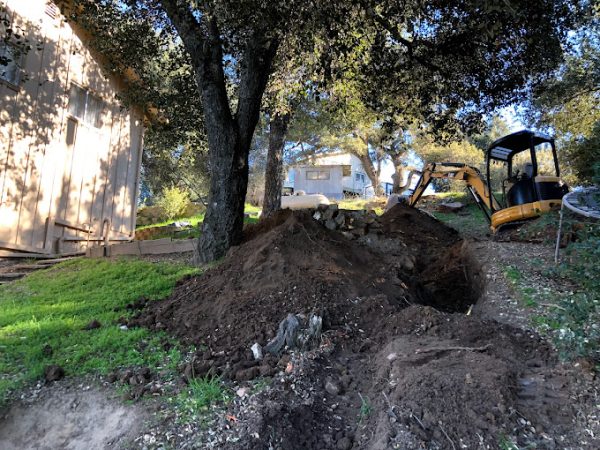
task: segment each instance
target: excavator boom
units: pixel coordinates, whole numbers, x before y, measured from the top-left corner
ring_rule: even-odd
[[[496,200],[489,192],[486,181],[478,169],[461,163],[444,162],[446,163],[430,163],[420,172],[412,172],[411,177],[415,174],[420,174],[420,177],[410,196],[406,199],[409,206],[415,206],[433,179],[448,179],[461,180],[465,182],[469,191],[490,222],[491,222],[491,215],[494,210],[501,209]],[[412,180],[409,179],[409,185]]]

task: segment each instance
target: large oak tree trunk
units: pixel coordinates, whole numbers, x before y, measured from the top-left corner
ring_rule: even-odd
[[[379,196],[383,195],[383,190],[380,185],[380,165],[376,168],[369,154],[359,153],[354,153],[360,160],[362,166],[371,182],[372,183],[375,195]]]
[[[218,142],[211,147],[209,155],[210,163],[210,186],[208,202],[206,213],[202,227],[202,234],[199,241],[197,258],[199,262],[209,262],[222,257],[231,246],[238,245],[242,240],[244,206],[248,181],[248,159],[249,147],[242,146],[234,131],[216,130],[212,134],[220,134]]]
[[[392,158],[392,162],[394,167],[394,173],[392,177],[393,182],[392,193],[399,194],[404,190],[405,186],[402,185],[403,177],[403,168],[401,158],[402,157],[398,155],[394,155]]]
[[[204,220],[196,258],[199,263],[212,261],[222,257],[231,246],[239,244],[242,239],[244,206],[248,180],[248,157],[252,138],[259,116],[261,102],[272,68],[272,63],[280,41],[266,30],[258,27],[248,36],[242,53],[238,59],[240,64],[237,105],[237,111],[232,115],[225,79],[221,35],[216,18],[208,14],[201,18],[203,24],[193,15],[187,3],[176,0],[162,0],[161,4],[176,29],[188,53],[195,72],[198,90],[201,94],[209,152],[209,159],[211,178],[206,215]]]
[[[286,136],[290,118],[289,114],[274,114],[270,121],[269,140],[269,144],[265,177],[265,188],[262,212],[262,217],[268,217],[281,208],[281,197],[283,185],[283,156]]]
[[[414,176],[420,173],[420,172],[416,170],[412,170],[408,173],[406,181],[403,182],[403,175],[404,167],[402,164],[402,158],[404,154],[403,153],[392,156],[392,160],[395,172],[392,176],[393,182],[393,186],[392,193],[396,194],[400,194],[407,189],[410,188],[411,181],[413,180]]]

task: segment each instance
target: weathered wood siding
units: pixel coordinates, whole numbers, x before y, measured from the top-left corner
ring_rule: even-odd
[[[75,32],[59,13],[53,18],[44,0],[0,0],[0,5],[5,6],[13,29],[19,27],[26,32],[32,48],[22,59],[19,81],[16,85],[0,79],[0,249],[47,253],[79,251],[105,240],[127,240],[132,238],[134,230],[143,130],[141,115],[122,108],[116,99],[117,81],[105,77],[99,64]],[[101,99],[104,106],[93,125],[69,112],[70,91],[73,84],[87,91],[88,98]]]

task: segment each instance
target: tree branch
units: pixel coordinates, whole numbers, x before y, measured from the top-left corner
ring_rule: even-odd
[[[391,34],[394,39],[406,48],[410,59],[416,61],[423,66],[438,72],[443,73],[443,70],[437,65],[414,54],[415,41],[411,41],[403,37],[395,26],[388,20],[375,12],[372,7],[366,7],[368,14],[380,25]],[[428,44],[425,42],[419,42],[424,45]]]
[[[194,16],[188,6],[179,0],[162,0],[161,2],[164,10],[175,28],[185,47],[193,61],[200,61],[204,56],[205,39],[201,24]]]
[[[242,142],[251,140],[258,118],[262,99],[271,71],[272,63],[278,48],[279,42],[278,38],[265,38],[262,32],[258,32],[249,38],[247,43],[241,70],[238,107],[235,116]]]

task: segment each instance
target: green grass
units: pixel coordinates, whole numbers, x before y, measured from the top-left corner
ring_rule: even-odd
[[[182,217],[170,220],[166,220],[152,224],[136,227],[136,230],[139,231],[144,229],[165,226],[167,226],[173,222],[182,221],[190,222],[192,227],[196,227],[203,222],[205,214],[201,213],[196,215],[188,217]],[[261,211],[261,207],[256,206],[246,203],[245,206],[245,213],[251,216],[257,216]]]
[[[359,412],[359,423],[361,423],[371,415],[372,411],[372,406],[370,402],[368,397],[363,397],[359,392],[359,396],[361,400],[361,404]]]
[[[170,220],[166,220],[152,224],[136,227],[136,231],[140,231],[144,229],[151,228],[167,226],[174,222],[179,222],[183,221],[190,222],[191,226],[196,227],[203,222],[205,213],[201,213],[190,217],[183,217],[175,219]]]
[[[379,206],[373,207],[373,205],[380,204],[385,205],[385,199],[377,198],[364,199],[360,198],[354,198],[352,199],[345,199],[337,201],[338,206],[340,209],[353,210],[362,210],[373,209],[377,215],[381,215],[384,211],[384,207]]]
[[[498,446],[500,450],[520,450],[519,448],[511,439],[504,435],[501,435],[499,439]]]
[[[577,239],[562,250],[560,263],[557,267],[550,261],[532,261],[539,272],[538,276],[532,278],[519,272],[515,267],[508,267],[505,271],[505,275],[523,306],[536,309],[531,321],[535,328],[553,342],[563,359],[568,360],[582,357],[591,360],[600,371],[600,292],[600,225],[592,223],[584,223],[571,217],[564,220],[564,234],[572,233]],[[547,214],[539,220],[557,230],[556,215]],[[564,288],[559,292],[549,287],[557,284]]]
[[[166,337],[143,328],[121,330],[117,321],[119,317],[128,315],[125,305],[143,296],[153,299],[163,298],[169,295],[178,279],[197,270],[188,266],[164,263],[156,264],[139,260],[78,259],[57,265],[53,268],[32,274],[21,280],[0,287],[0,403],[6,401],[10,392],[42,377],[45,365],[57,364],[63,367],[67,375],[104,374],[119,367],[148,366],[152,369],[167,366],[174,369],[182,357],[177,344],[170,350],[165,352],[162,345]],[[87,331],[82,329],[93,320],[98,320],[102,327]],[[48,344],[54,351],[47,356],[42,350]]]
[[[220,378],[215,376],[208,376],[204,378],[197,378],[190,380],[187,389],[183,389],[177,396],[171,399],[172,404],[178,411],[178,422],[183,423],[198,423],[209,410],[211,406],[221,404],[226,404],[230,399],[229,391],[225,389],[223,384]]]
[[[435,201],[427,200],[427,204],[423,201],[417,204],[417,207],[422,207],[440,203],[453,201],[463,203],[467,206],[459,213],[445,213],[433,210],[431,212],[437,219],[460,232],[462,234],[469,237],[481,237],[490,233],[489,224],[484,214],[474,201],[470,195],[465,192],[442,192],[435,194]],[[424,209],[433,209],[427,207]]]

